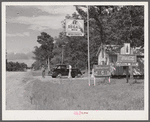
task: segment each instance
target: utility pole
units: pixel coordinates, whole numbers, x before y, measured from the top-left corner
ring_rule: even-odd
[[[132,81],[133,83],[133,68],[134,67],[130,66],[130,78]],[[132,8],[131,6],[130,15],[131,27],[132,29],[132,18],[131,14]],[[131,29],[130,38],[132,40],[133,40],[132,35],[132,31]],[[130,50],[130,54],[133,54],[133,51]]]
[[[63,65],[64,55],[64,46],[66,45],[62,45],[62,63]]]
[[[48,71],[50,71],[50,66],[49,59],[49,55],[48,57]]]

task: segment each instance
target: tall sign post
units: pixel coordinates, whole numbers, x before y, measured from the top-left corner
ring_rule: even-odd
[[[66,32],[66,36],[84,36],[84,21],[80,19],[66,19],[66,29],[65,27]],[[89,85],[90,87],[90,60],[89,45],[89,20],[88,5],[87,7],[87,33],[88,47],[88,73]]]
[[[87,34],[88,48],[88,75],[89,85],[90,87],[90,58],[89,45],[89,17],[88,4],[87,6]]]
[[[64,46],[66,45],[62,45],[62,62],[61,62],[63,65],[64,55]]]
[[[48,56],[48,73],[50,70],[50,65],[49,58],[49,54]]]

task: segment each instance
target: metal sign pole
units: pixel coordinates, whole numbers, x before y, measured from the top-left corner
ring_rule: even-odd
[[[89,87],[90,85],[90,58],[89,45],[89,17],[88,4],[87,6],[87,33],[88,47],[88,75]]]

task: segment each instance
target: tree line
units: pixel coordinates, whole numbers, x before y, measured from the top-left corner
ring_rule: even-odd
[[[28,68],[27,65],[28,64],[15,62],[10,61],[12,62],[6,62],[6,71],[24,71]]]
[[[109,50],[111,51],[113,50],[112,45],[117,45],[121,46],[119,48],[125,43],[130,43],[132,48],[139,47],[142,49],[144,46],[144,6],[90,6],[88,7],[89,15],[89,27],[90,35],[89,33],[90,43],[90,65],[96,64],[98,60],[96,54],[100,46],[107,45],[109,45]],[[41,45],[38,47],[36,46],[34,51],[33,52],[35,56],[34,55],[35,62],[31,65],[36,69],[40,69],[41,64],[43,64],[49,68],[47,69],[49,69],[57,64],[58,64],[62,63],[62,56],[63,58],[63,62],[65,64],[69,64],[75,67],[82,69],[86,69],[87,67],[88,60],[87,55],[88,50],[87,46],[87,12],[85,6],[75,6],[77,11],[77,13],[73,13],[72,15],[66,15],[66,19],[83,19],[84,21],[84,28],[85,32],[83,37],[70,37],[66,36],[65,27],[65,20],[62,20],[62,27],[64,28],[62,32],[60,32],[58,37],[54,38],[49,34],[42,32],[37,38],[37,42]],[[116,48],[114,51],[117,50]]]

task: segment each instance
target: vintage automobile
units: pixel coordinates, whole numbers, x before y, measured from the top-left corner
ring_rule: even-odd
[[[67,65],[63,64],[59,64],[54,68],[52,69],[51,74],[52,78],[60,77],[64,76],[68,76],[69,72],[69,68],[67,68]],[[71,74],[72,78],[75,78],[77,76],[81,76],[82,74],[80,70],[78,69],[76,69],[72,68],[71,70]]]

